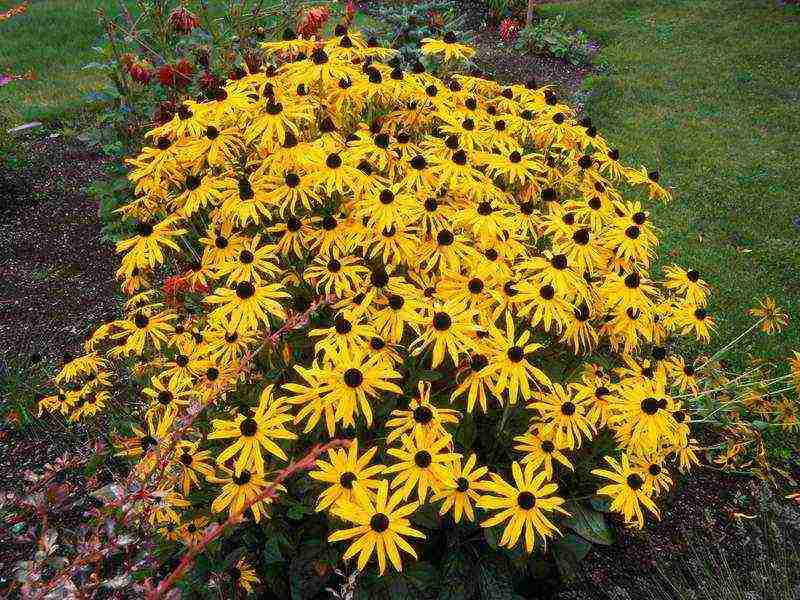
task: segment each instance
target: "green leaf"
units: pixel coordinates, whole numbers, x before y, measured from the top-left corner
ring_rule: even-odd
[[[473,566],[464,554],[460,552],[454,552],[449,554],[442,564],[440,581],[441,585],[437,600],[468,600],[474,596],[477,585]]]
[[[496,557],[481,561],[479,568],[478,584],[480,593],[481,600],[514,600],[513,584],[511,571],[505,562]]]
[[[577,502],[567,502],[564,507],[572,515],[563,519],[564,525],[590,542],[602,545],[610,545],[613,541],[613,535],[605,520],[604,515],[600,512]]]
[[[420,562],[411,564],[401,573],[388,573],[382,576],[374,577],[367,572],[364,578],[360,580],[356,596],[360,600],[436,600],[439,586],[439,575],[436,569],[428,563]]]
[[[288,508],[286,513],[288,518],[299,521],[303,519],[307,514],[312,514],[314,511],[308,507],[302,504],[298,503],[292,503]]]
[[[576,569],[579,562],[587,555],[591,548],[591,544],[580,536],[573,533],[568,533],[554,543],[552,547],[553,554],[559,571],[564,578],[569,579],[573,578],[576,574]]]
[[[264,546],[263,551],[263,560],[264,564],[270,564],[282,562],[284,560],[279,545],[279,541],[277,537],[270,537]]]
[[[593,509],[603,513],[607,513],[611,512],[610,508],[611,500],[608,496],[594,496],[590,499],[590,503]]]
[[[460,423],[454,437],[456,442],[464,448],[472,448],[474,442],[477,434],[474,418],[468,413]]]
[[[484,538],[489,546],[493,549],[498,549],[498,539],[496,533],[493,528],[487,527],[483,529]]]
[[[438,511],[435,505],[427,504],[421,507],[414,512],[411,518],[414,524],[426,529],[434,531],[439,529],[440,524]]]

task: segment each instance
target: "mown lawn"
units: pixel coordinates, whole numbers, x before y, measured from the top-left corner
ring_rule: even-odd
[[[85,94],[101,84],[101,74],[96,70],[82,70],[83,65],[93,60],[92,46],[101,34],[95,12],[99,6],[110,10],[117,4],[112,0],[33,0],[27,12],[0,24],[0,73],[9,72],[19,74],[32,70],[37,80],[15,82],[0,88],[0,110],[15,124],[36,119],[50,119],[57,118],[77,108]],[[19,0],[0,0],[0,12],[19,4]]]
[[[608,68],[588,81],[588,113],[630,162],[659,168],[675,192],[675,202],[655,209],[657,223],[663,229],[661,254],[698,269],[716,288],[712,308],[721,325],[716,347],[752,322],[745,313],[758,297],[770,294],[791,313],[792,326],[777,338],[762,336],[749,349],[772,358],[785,356],[790,348],[800,349],[800,116],[800,7],[780,7],[775,0],[582,0],[541,6],[542,15],[564,14],[570,23],[589,32],[602,46],[599,62]]]

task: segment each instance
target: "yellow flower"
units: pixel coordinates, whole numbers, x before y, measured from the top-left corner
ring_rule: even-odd
[[[453,410],[437,408],[430,403],[431,383],[420,381],[418,385],[418,396],[413,398],[409,404],[409,410],[394,410],[391,414],[391,418],[386,421],[386,427],[392,429],[386,439],[386,443],[390,444],[395,440],[401,438],[405,435],[415,435],[418,430],[422,436],[431,439],[448,438],[450,435],[444,427],[444,423],[459,423],[459,413]]]
[[[234,289],[226,288],[219,288],[211,295],[205,298],[205,303],[221,305],[210,313],[210,318],[215,321],[228,320],[230,326],[240,332],[257,329],[260,323],[268,323],[268,313],[281,320],[285,319],[286,313],[278,300],[291,297],[281,284],[255,284],[248,281],[242,281],[237,283]]]
[[[711,334],[716,328],[716,323],[713,317],[709,313],[706,308],[689,303],[683,303],[674,307],[672,314],[668,319],[668,323],[678,329],[683,334],[693,333],[698,341],[705,343],[710,341]]]
[[[114,326],[121,331],[111,335],[112,339],[118,340],[123,343],[126,349],[139,355],[143,353],[146,343],[150,342],[156,350],[160,349],[162,342],[166,342],[169,335],[174,332],[174,326],[169,322],[177,318],[176,314],[168,310],[153,314],[145,309],[134,312],[128,319],[115,321]]]
[[[272,400],[270,385],[262,393],[260,404],[250,417],[238,413],[233,420],[214,419],[212,423],[213,431],[208,435],[208,439],[224,439],[235,438],[235,442],[222,451],[215,459],[219,465],[236,456],[235,472],[238,476],[246,468],[258,474],[264,474],[264,460],[261,449],[286,462],[288,458],[275,440],[292,440],[297,438],[296,434],[288,430],[284,424],[293,420],[292,415],[288,413],[289,407],[280,400]]]
[[[250,564],[246,557],[241,557],[234,566],[227,571],[235,587],[240,587],[248,593],[254,592],[254,586],[261,582],[256,573],[256,572]]]
[[[760,330],[768,334],[779,333],[789,324],[789,316],[782,308],[778,306],[773,298],[767,296],[760,300],[758,306],[751,308],[748,312],[751,316],[760,317]]]
[[[789,358],[789,364],[791,373],[795,386],[800,394],[800,352],[794,350],[793,356]]]
[[[256,522],[260,521],[262,514],[266,514],[266,505],[272,502],[271,497],[252,502],[262,494],[264,489],[270,484],[265,479],[263,474],[242,470],[238,475],[226,467],[222,466],[223,477],[219,477],[215,475],[207,478],[209,482],[223,485],[222,489],[211,505],[211,510],[215,512],[222,512],[228,510],[229,515],[241,514],[246,503],[253,502],[249,508]],[[286,492],[285,488],[281,484],[275,487],[276,492]]]
[[[425,539],[425,535],[411,527],[408,517],[416,510],[418,502],[403,504],[402,490],[395,491],[390,498],[387,481],[380,481],[375,502],[368,499],[360,504],[345,504],[335,512],[337,516],[354,524],[355,527],[334,532],[327,538],[330,543],[358,538],[349,546],[343,557],[346,561],[358,554],[357,568],[362,571],[373,554],[377,556],[380,574],[385,572],[387,557],[396,570],[401,571],[402,567],[399,549],[417,558],[416,552],[404,537]]]
[[[142,393],[150,398],[150,404],[145,415],[149,422],[160,419],[171,422],[175,417],[181,408],[187,406],[196,395],[194,391],[180,381],[173,378],[165,384],[162,377],[151,377],[151,386],[143,389]]]
[[[646,487],[644,478],[630,463],[628,456],[623,454],[621,463],[612,457],[608,456],[604,458],[611,470],[605,469],[593,469],[592,474],[605,478],[613,482],[598,489],[597,494],[612,497],[611,510],[622,513],[626,522],[635,525],[639,528],[643,528],[645,521],[641,507],[643,506],[656,516],[660,518],[659,510],[651,498],[653,487]]]
[[[398,461],[384,470],[384,475],[396,474],[391,483],[392,488],[398,488],[407,500],[416,487],[419,502],[425,502],[429,492],[438,493],[446,485],[454,480],[450,467],[451,462],[459,458],[458,454],[446,452],[451,443],[450,437],[428,438],[423,430],[417,429],[413,435],[402,437],[402,448],[388,448],[387,453]]]
[[[475,52],[473,48],[467,45],[458,43],[455,35],[451,30],[444,35],[442,39],[424,38],[421,42],[421,49],[423,53],[427,55],[434,54],[443,54],[445,61],[458,60],[464,60],[473,56]]]
[[[708,284],[700,278],[700,273],[694,269],[687,271],[676,265],[664,267],[664,273],[666,278],[665,285],[666,288],[674,291],[681,296],[688,302],[700,306],[706,306],[709,289]]]
[[[628,384],[623,382],[617,396],[610,405],[611,415],[609,420],[613,426],[617,428],[617,436],[623,444],[643,454],[658,449],[663,441],[674,444],[677,425],[670,411],[674,403],[666,393],[661,382],[646,383],[641,381]]]
[[[431,368],[435,368],[440,365],[446,355],[450,357],[454,365],[459,365],[459,356],[465,354],[471,345],[469,334],[479,329],[473,322],[474,311],[468,308],[465,304],[451,301],[443,303],[439,303],[434,306],[433,313],[419,337],[415,339],[410,348],[415,356],[432,346]]]
[[[400,374],[388,366],[377,353],[369,356],[361,349],[338,353],[330,353],[324,366],[315,363],[310,370],[298,365],[294,366],[307,385],[295,384],[284,384],[284,388],[297,394],[290,402],[308,405],[295,416],[295,423],[307,416],[311,416],[305,431],[311,430],[324,411],[329,431],[332,436],[336,422],[342,421],[345,426],[355,425],[355,416],[362,412],[369,426],[373,418],[370,400],[377,397],[381,391],[402,393],[402,389],[391,380],[400,378]]]
[[[474,504],[480,500],[479,491],[483,490],[486,484],[483,478],[488,472],[488,468],[484,466],[476,468],[476,454],[471,454],[462,468],[462,457],[458,457],[451,465],[452,480],[444,484],[441,490],[433,494],[431,500],[435,502],[443,501],[440,510],[440,515],[444,515],[452,509],[454,521],[459,524],[463,514],[470,521],[475,521]]]
[[[147,270],[153,270],[158,265],[164,262],[165,258],[161,247],[163,246],[180,252],[180,248],[172,238],[186,233],[185,229],[174,228],[178,220],[174,217],[168,217],[162,221],[152,225],[149,221],[141,221],[137,223],[136,228],[137,236],[118,242],[116,248],[118,252],[126,252],[123,262],[123,269],[122,274],[126,277],[131,277],[134,269]]]
[[[539,412],[543,421],[540,429],[542,434],[552,439],[556,446],[571,449],[576,449],[581,447],[584,436],[590,441],[594,435],[594,429],[588,418],[588,409],[586,401],[578,401],[578,396],[572,397],[568,389],[560,384],[552,384],[548,392],[540,392],[533,395],[538,399],[528,407]]]
[[[459,385],[453,392],[450,399],[451,403],[461,396],[466,396],[467,411],[472,413],[476,403],[480,405],[484,413],[488,411],[488,393],[491,393],[492,385],[492,375],[488,368],[488,360],[484,354],[476,354],[470,358],[468,367],[464,371],[466,375]]]
[[[369,466],[377,451],[377,447],[371,448],[358,457],[358,440],[353,440],[348,449],[331,449],[327,451],[329,461],[317,460],[316,465],[319,470],[310,472],[309,477],[330,485],[320,494],[316,509],[319,512],[344,503],[356,503],[363,502],[365,498],[369,500],[375,500],[375,491],[378,487],[380,482],[374,478],[386,468],[381,464]]]
[[[204,531],[210,520],[206,517],[200,516],[182,525],[178,531],[178,535],[187,547],[191,547],[196,545],[201,542],[204,536]]]
[[[552,439],[552,434],[543,434],[538,426],[526,433],[513,439],[519,444],[514,449],[526,453],[521,461],[522,465],[533,464],[536,469],[543,467],[548,479],[553,479],[553,466],[556,461],[569,469],[574,470],[572,463],[561,451],[566,449],[566,445],[557,446]]]
[[[536,538],[541,538],[544,543],[559,531],[549,519],[547,513],[557,513],[568,514],[562,507],[564,500],[554,494],[557,490],[557,485],[553,483],[546,483],[546,473],[537,471],[533,464],[529,463],[523,469],[518,462],[512,462],[513,485],[506,482],[499,475],[491,473],[491,481],[484,485],[485,493],[478,502],[479,507],[496,513],[481,523],[481,527],[492,527],[502,523],[506,523],[500,542],[504,547],[513,548],[517,544],[521,536],[524,536],[524,549],[529,553],[533,551]]]
[[[213,467],[207,463],[211,455],[211,451],[207,450],[198,451],[198,444],[183,440],[176,445],[177,452],[173,459],[174,464],[178,471],[183,493],[187,496],[193,487],[201,487],[201,482],[198,476],[201,475],[205,478],[211,477],[215,474]]]
[[[486,373],[491,375],[494,383],[493,390],[496,397],[515,405],[520,395],[524,401],[532,396],[531,382],[537,387],[550,385],[550,380],[544,372],[530,363],[527,357],[542,347],[539,343],[529,343],[532,331],[526,330],[517,338],[512,316],[506,312],[505,321],[505,331],[492,327],[489,332],[490,336],[485,342],[485,355],[487,360]]]
[[[191,505],[180,493],[175,491],[168,486],[162,486],[150,495],[155,500],[152,505],[147,520],[152,525],[167,522],[171,522],[176,524],[180,522],[180,517],[176,509],[185,508]]]

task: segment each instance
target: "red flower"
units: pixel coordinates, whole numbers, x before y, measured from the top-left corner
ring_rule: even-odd
[[[191,81],[191,76],[195,73],[195,69],[191,62],[189,62],[187,58],[182,58],[177,64],[174,69],[176,74],[175,79],[175,85],[178,87],[186,87]]]
[[[247,52],[244,57],[244,61],[250,73],[255,73],[259,71],[263,63],[261,56],[257,54],[252,52]]]
[[[444,26],[444,19],[443,15],[439,12],[431,9],[427,13],[427,17],[428,25],[431,29],[438,30],[442,29]]]
[[[358,11],[358,7],[357,3],[353,0],[348,0],[346,4],[346,9],[344,19],[345,24],[348,26],[353,22]]]
[[[171,65],[164,65],[158,69],[157,74],[158,79],[161,84],[167,87],[173,87],[175,84],[175,79],[176,75],[174,70]]]
[[[219,86],[219,80],[214,74],[209,71],[204,71],[198,82],[200,88],[205,91],[215,89]]]
[[[318,6],[308,10],[301,18],[296,31],[304,38],[308,39],[315,35],[320,31],[331,16],[331,10],[329,6]]]
[[[169,16],[169,21],[172,27],[177,31],[183,33],[189,33],[195,28],[199,26],[200,22],[199,18],[190,12],[185,7],[181,6],[174,9]]]
[[[188,283],[183,276],[171,276],[165,279],[163,286],[163,291],[167,305],[174,307],[182,303],[182,296],[188,289]]]
[[[175,116],[176,108],[174,104],[170,102],[163,102],[157,105],[153,111],[153,121],[159,124],[164,124],[170,121]]]
[[[511,18],[506,18],[501,23],[499,29],[499,37],[505,42],[511,42],[517,38],[519,31],[519,25]]]
[[[139,60],[135,60],[127,66],[127,70],[133,80],[143,85],[149,83],[153,75],[153,71],[151,66],[147,61]]]

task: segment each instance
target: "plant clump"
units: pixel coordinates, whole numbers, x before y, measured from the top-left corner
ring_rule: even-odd
[[[126,367],[142,389],[142,400],[128,399],[141,420],[116,445],[143,481],[163,474],[159,506],[147,518],[169,540],[190,521],[244,512],[262,524],[286,494],[263,494],[292,453],[339,436],[353,438],[346,448],[329,450],[309,475],[317,510],[329,516],[332,542],[347,541],[342,558],[402,569],[401,552],[414,557],[423,534],[411,519],[428,504],[456,522],[498,527],[500,545],[531,550],[557,535],[569,495],[559,476],[570,471],[587,448],[606,457],[591,484],[627,522],[641,527],[672,480],[673,469],[687,471],[696,460],[689,408],[678,395],[689,376],[675,349],[683,337],[707,342],[714,328],[706,283],[693,271],[673,266],[661,277],[652,270],[659,238],[647,203],[671,198],[658,171],[629,167],[591,121],[581,118],[548,87],[503,84],[455,70],[473,51],[452,33],[423,41],[422,51],[448,62],[442,78],[431,75],[420,62],[405,71],[392,60],[397,54],[351,28],[340,27],[326,39],[302,39],[290,31],[262,46],[273,62],[224,83],[205,98],[185,101],[172,120],[148,132],[149,145],[128,164],[136,195],[120,211],[136,233],[118,244],[120,285],[128,297],[123,315],[92,330],[79,357],[68,357],[55,382],[59,389],[40,405],[78,421],[102,413],[111,401],[115,372]],[[491,448],[459,434],[462,424],[484,418],[513,435],[515,447]]]

